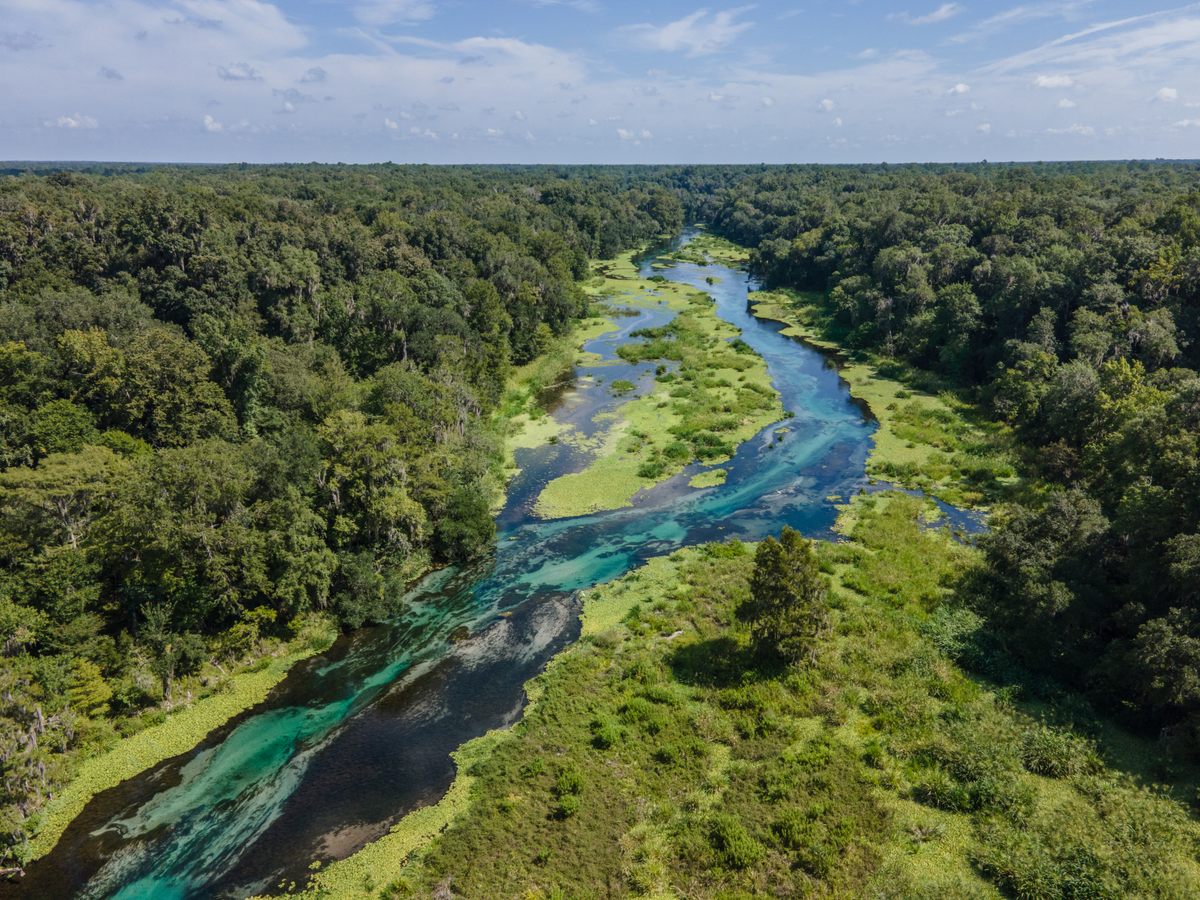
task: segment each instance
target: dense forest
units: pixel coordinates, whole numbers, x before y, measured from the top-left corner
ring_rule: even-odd
[[[904,360],[975,396],[999,417],[1013,424],[1047,490],[1013,499],[982,542],[988,566],[963,589],[1005,648],[1032,670],[1079,687],[1143,733],[1160,734],[1188,754],[1200,748],[1200,261],[1200,165],[1135,163],[1022,166],[811,168],[762,171],[698,197],[696,204],[724,234],[755,247],[752,268],[766,283],[810,291],[836,322],[840,342]]]
[[[391,613],[410,579],[433,564],[463,560],[487,551],[495,532],[489,505],[499,487],[499,448],[491,421],[510,366],[530,360],[586,310],[577,282],[590,261],[680,228],[682,204],[664,189],[598,171],[579,182],[545,170],[410,169],[383,167],[164,168],[12,173],[0,181],[0,759],[0,829],[11,846],[25,838],[26,822],[61,779],[68,751],[98,746],[147,722],[146,713],[170,706],[177,683],[209,662],[226,666],[254,656],[262,638],[291,636],[313,614],[350,628]]]

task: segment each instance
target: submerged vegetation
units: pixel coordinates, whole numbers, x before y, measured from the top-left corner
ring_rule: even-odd
[[[613,263],[603,263],[587,288],[592,295],[615,306],[667,306],[676,314],[666,326],[633,332],[634,340],[617,348],[618,357],[628,363],[658,362],[651,389],[630,397],[616,409],[599,438],[578,444],[594,456],[582,471],[560,476],[549,483],[538,496],[534,512],[545,518],[573,516],[628,505],[636,493],[677,474],[694,461],[711,464],[729,459],[737,446],[784,413],[762,359],[738,341],[738,330],[718,317],[710,296],[675,283],[638,278],[630,253]],[[610,387],[619,397],[634,392],[634,383],[621,378]]]
[[[979,565],[980,553],[928,524],[928,503],[900,493],[857,498],[842,543],[819,543],[813,548],[829,593],[829,625],[799,669],[753,653],[752,630],[737,613],[750,599],[756,570],[753,549],[733,543],[681,551],[587,595],[584,641],[558,657],[536,683],[536,701],[522,722],[463,770],[471,782],[470,802],[384,896],[582,896],[598,888],[619,896],[716,896],[806,893],[893,897],[1187,896],[1200,889],[1198,828],[1178,802],[1109,765],[1086,734],[1029,713],[1006,688],[972,677],[957,663],[975,617],[950,590],[964,568]]]

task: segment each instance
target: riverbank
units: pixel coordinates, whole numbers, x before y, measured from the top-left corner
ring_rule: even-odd
[[[879,425],[867,463],[868,476],[922,492],[961,508],[983,508],[1012,495],[1021,488],[1014,438],[1009,427],[981,416],[979,409],[932,382],[929,376],[860,351],[851,351],[836,342],[830,333],[829,319],[813,295],[784,290],[754,292],[750,297],[755,316],[784,324],[783,334],[794,337],[831,355],[854,398],[864,402]]]
[[[616,350],[621,360],[631,364],[657,362],[656,370],[637,384],[612,381],[611,388],[631,395],[605,418],[602,432],[588,439],[569,431],[554,434],[591,455],[583,470],[563,475],[547,483],[535,502],[534,513],[544,519],[564,518],[629,506],[637,493],[670,479],[696,460],[711,466],[729,460],[738,445],[783,416],[783,410],[762,358],[736,340],[741,332],[718,316],[711,296],[682,284],[640,277],[633,252],[597,265],[586,290],[598,302],[631,308],[666,307],[676,314],[667,325],[649,330]],[[703,478],[698,486],[718,482]]]
[[[210,664],[197,674],[178,680],[175,691],[176,697],[196,697],[167,710],[157,710],[145,716],[161,719],[127,736],[115,737],[93,755],[73,761],[73,772],[38,813],[30,839],[20,857],[24,864],[50,853],[70,823],[96,795],[198,746],[209,734],[262,701],[297,663],[329,648],[338,635],[334,626],[314,620],[291,640],[269,642],[265,654],[229,672]],[[594,316],[580,322],[570,334],[556,339],[539,358],[513,371],[504,401],[494,421],[505,463],[497,467],[497,495],[503,500],[503,485],[515,472],[514,451],[521,446],[537,447],[551,440],[558,427],[539,405],[546,392],[552,391],[563,371],[570,372],[578,359],[578,344],[613,327],[610,320]],[[425,558],[405,577],[413,582],[433,568]]]
[[[734,543],[685,549],[585,595],[585,634],[533,683],[538,702],[470,768],[467,797],[421,855],[389,860],[390,896],[426,896],[443,888],[459,896],[583,896],[606,884],[614,893],[661,897],[820,891],[842,895],[1000,897],[1048,886],[1050,896],[1078,878],[1140,896],[1188,895],[1200,889],[1200,868],[1192,855],[1200,834],[1184,808],[1110,766],[1085,735],[1034,719],[1012,704],[1003,690],[963,671],[953,653],[967,616],[950,589],[978,552],[925,525],[933,504],[905,494],[856,497],[841,525],[845,542],[817,544],[823,572],[831,579],[833,629],[813,668],[800,673],[757,670],[747,654],[748,635],[733,613],[752,571],[752,548]]]
[[[205,680],[214,679],[208,694],[187,705],[176,707],[160,722],[117,740],[97,755],[79,761],[72,776],[38,814],[37,824],[23,859],[27,863],[50,852],[70,823],[96,795],[200,744],[206,736],[241,713],[262,702],[295,664],[329,648],[338,635],[336,629],[325,620],[312,620],[304,626],[292,641],[277,644],[269,654],[231,674],[219,674],[215,669],[205,673]],[[185,681],[176,690],[187,692],[190,685]]]

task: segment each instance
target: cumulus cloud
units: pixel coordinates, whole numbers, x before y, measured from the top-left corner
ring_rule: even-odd
[[[1178,128],[1188,128],[1195,127],[1200,128],[1200,118],[1191,118],[1189,119],[1182,119],[1175,122],[1173,127]]]
[[[669,52],[681,52],[693,57],[715,53],[725,48],[740,34],[752,27],[752,22],[739,20],[751,8],[744,6],[711,14],[703,9],[677,20],[659,26],[646,23],[629,26],[621,30],[636,44],[647,49]]]
[[[54,127],[72,130],[83,129],[85,130],[97,128],[99,123],[97,119],[91,116],[79,113],[72,115],[63,115],[52,121],[46,121],[47,127]]]
[[[434,4],[428,0],[367,0],[354,6],[354,15],[363,24],[374,27],[415,24],[432,18],[435,12]]]
[[[1061,98],[1057,104],[1058,108],[1063,109],[1071,109],[1076,107],[1076,103],[1068,98]]]
[[[263,81],[262,75],[252,66],[244,62],[239,62],[228,65],[222,65],[218,67],[217,72],[219,78],[226,81]]]
[[[825,112],[830,112],[834,110],[836,106],[833,100],[826,98],[820,101],[818,105],[821,110]]]
[[[970,90],[970,86],[960,81],[948,90],[948,94],[960,95],[968,93]]]
[[[639,142],[645,140],[650,140],[653,136],[652,132],[646,129],[643,129],[639,131],[625,128],[617,128],[616,133],[621,141]]]
[[[1065,74],[1054,74],[1050,75],[1037,75],[1032,83],[1035,87],[1043,89],[1060,89],[1074,86],[1075,82],[1072,76]]]
[[[202,123],[205,130],[211,133],[221,133],[224,129],[224,125],[210,114],[206,114],[203,118]]]
[[[770,96],[763,96],[760,101],[762,106],[768,108],[774,107],[776,102],[774,98]]]
[[[979,133],[984,134],[990,134],[992,130],[992,127],[991,123],[986,122],[978,124],[976,129]]]
[[[1156,93],[1156,99],[1165,102],[1172,102],[1178,99],[1178,90],[1172,87],[1161,87]]]

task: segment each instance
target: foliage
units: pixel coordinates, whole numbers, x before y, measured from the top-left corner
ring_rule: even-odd
[[[967,675],[925,635],[931,608],[956,614],[963,608],[952,592],[957,573],[981,554],[927,524],[927,502],[898,493],[857,498],[843,524],[848,540],[812,546],[821,571],[831,580],[828,646],[804,669],[760,669],[752,666],[752,634],[737,612],[751,597],[756,558],[739,545],[710,545],[679,552],[586,595],[584,640],[555,659],[535,684],[537,698],[521,721],[460,773],[470,792],[443,831],[412,857],[383,896],[587,896],[598,884],[614,895],[715,897],[802,894],[846,896],[1073,896],[1183,896],[1200,888],[1194,857],[1200,832],[1181,804],[1105,764],[1085,737],[1068,727],[1046,724],[1003,701],[1004,693]],[[864,558],[876,559],[875,576],[849,588],[845,579]],[[905,578],[941,586],[938,594],[889,588]]]
[[[783,318],[816,320],[824,338],[924,372],[988,408],[1012,427],[1031,471],[1051,489],[1014,495],[1000,469],[970,435],[951,435],[923,414],[912,417],[913,436],[943,430],[942,472],[919,485],[945,496],[946,477],[966,474],[964,498],[1013,501],[985,543],[988,573],[972,588],[978,611],[1006,636],[1020,664],[1084,690],[1136,728],[1162,736],[1184,754],[1200,749],[1200,616],[1196,611],[1200,509],[1200,253],[1200,182],[1194,164],[1072,164],[711,170],[689,174],[681,187],[692,215],[703,215],[717,231],[752,246],[751,269],[769,285],[809,292],[771,297]],[[929,459],[906,461],[878,474],[910,484]]]
[[[568,332],[587,304],[577,282],[589,276],[588,258],[611,255],[679,228],[682,207],[664,188],[597,173],[587,183],[546,170],[285,167],[263,169],[179,167],[9,174],[0,179],[0,629],[3,643],[0,673],[12,726],[1,746],[0,857],[21,855],[41,805],[84,759],[151,716],[190,703],[221,670],[267,652],[314,612],[333,617],[344,628],[394,615],[407,582],[433,563],[466,561],[490,549],[501,455],[493,423],[513,364],[526,363]]]
[[[755,654],[761,660],[779,659],[790,664],[811,662],[819,651],[819,642],[826,634],[828,615],[826,587],[812,544],[795,530],[785,526],[778,540],[770,536],[759,544],[755,557],[755,566],[750,585],[750,599],[738,609],[738,616],[749,625]]]

